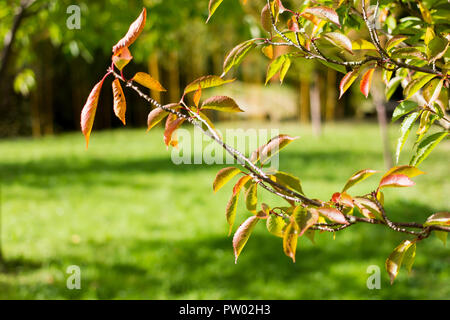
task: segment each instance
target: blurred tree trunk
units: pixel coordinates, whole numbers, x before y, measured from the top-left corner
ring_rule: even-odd
[[[43,95],[41,95],[42,99],[41,104],[43,112],[42,114],[43,126],[43,133],[46,135],[52,135],[54,132],[54,126],[53,93],[53,77],[54,71],[52,63],[53,59],[53,49],[50,43],[44,43],[45,50],[45,55],[48,59],[44,59],[41,68],[41,72],[43,83],[42,82],[43,87],[42,89]]]
[[[301,75],[300,80],[300,91],[299,112],[299,118],[302,123],[309,123],[310,105],[310,81],[309,77],[302,77]]]
[[[311,93],[310,92],[311,119],[312,127],[314,135],[320,136],[321,132],[321,109],[320,86],[320,76],[318,72],[314,72],[314,82],[310,89]]]
[[[158,58],[158,54],[159,53],[155,52],[150,55],[150,56],[148,60],[148,70],[150,75],[158,81],[161,82],[160,80],[159,63]],[[155,100],[159,102],[161,102],[161,96],[160,92],[154,90],[150,90],[150,96]]]
[[[2,189],[1,180],[0,182],[0,267],[4,264],[3,245],[3,226],[2,221],[3,223],[2,217],[3,219],[2,212]]]
[[[169,101],[170,103],[179,101],[180,97],[180,78],[179,69],[178,56],[177,52],[171,52],[169,55],[169,86],[168,90],[169,94]]]
[[[390,146],[388,128],[388,123],[387,119],[384,94],[383,90],[380,85],[374,85],[372,87],[371,93],[372,93],[377,115],[378,122],[383,146],[383,150],[384,162],[387,169],[393,167],[393,155]]]
[[[336,71],[333,69],[329,68],[327,69],[326,84],[326,93],[325,116],[325,120],[328,121],[334,121],[335,119],[336,100]]]
[[[30,105],[31,109],[31,122],[32,136],[35,137],[40,137],[41,133],[41,121],[40,116],[39,103],[41,94],[40,90],[36,90],[31,93]]]

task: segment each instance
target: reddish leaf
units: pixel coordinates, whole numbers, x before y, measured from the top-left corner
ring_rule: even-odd
[[[337,222],[337,223],[346,225],[349,224],[344,215],[338,210],[334,208],[318,208],[319,213],[327,218],[332,221]]]
[[[126,125],[125,112],[126,114],[126,102],[124,94],[119,79],[115,79],[112,83],[113,94],[114,102],[114,111],[116,116],[121,120],[124,125]]]
[[[147,121],[147,127],[148,125],[147,132],[151,129],[169,114],[170,113],[161,108],[155,108],[149,113]],[[180,108],[180,105],[176,103],[172,103],[172,104],[165,105],[164,107],[172,109],[176,109]]]
[[[359,69],[355,69],[347,73],[342,79],[339,86],[340,90],[340,93],[339,100],[343,95],[348,89],[356,79],[358,77],[360,69],[358,68]]]
[[[130,80],[132,80],[154,91],[163,92],[167,90],[155,79],[148,74],[143,72],[139,72],[134,75],[134,77]]]
[[[272,26],[272,22],[270,13],[270,9],[266,3],[261,12],[261,24],[264,30],[268,32],[271,32]]]
[[[126,47],[123,48],[119,50],[113,55],[112,60],[115,66],[120,70],[122,70],[133,58],[128,48]]]
[[[236,102],[231,98],[226,96],[213,96],[213,97],[206,99],[202,104],[201,109],[208,109],[221,111],[226,112],[245,112],[241,109],[240,109]]]
[[[329,32],[325,34],[324,33],[323,37],[330,42],[336,46],[340,48],[345,50],[351,54],[353,54],[352,47],[352,43],[350,39],[346,36],[343,34],[339,32]]]
[[[295,17],[292,17],[292,18],[288,20],[287,25],[289,30],[295,32],[299,32],[300,30],[300,28]]]
[[[200,99],[201,99],[202,91],[200,84],[199,85],[199,86],[197,90],[194,94],[193,100],[196,107],[200,106],[199,105]]]
[[[415,185],[415,183],[407,176],[403,174],[391,174],[381,179],[379,186],[380,189],[384,187],[409,187]]]
[[[363,76],[360,83],[360,90],[364,95],[366,98],[368,97],[371,85],[373,74],[375,70],[375,68],[372,68],[368,70]]]
[[[339,17],[337,13],[332,9],[328,7],[323,6],[319,6],[317,7],[308,8],[303,12],[312,14],[321,19],[327,20],[333,23],[339,27],[341,26],[339,21]]]
[[[413,166],[405,165],[401,165],[403,166],[397,166],[390,169],[382,178],[382,179],[390,175],[395,174],[400,174],[405,175],[410,178],[423,174],[424,174],[424,172]]]
[[[144,7],[141,13],[137,19],[131,24],[128,31],[124,37],[113,47],[113,52],[115,55],[118,51],[118,50],[125,47],[129,47],[138,37],[142,31],[145,25],[146,19],[146,10]]]
[[[102,80],[96,84],[90,93],[86,102],[82,110],[81,117],[81,130],[85,137],[86,141],[86,148],[88,148],[90,135],[91,133],[97,108],[98,102],[99,97],[104,80]]]
[[[175,114],[170,114],[170,115],[167,119],[165,127],[164,136],[164,142],[168,148],[169,145],[175,147],[178,145],[178,141],[175,139],[173,139],[173,135],[175,130],[179,128],[184,121],[186,119],[182,118],[178,118]]]
[[[283,134],[281,134],[273,138],[264,146],[263,146],[259,155],[261,163],[263,163],[272,156],[279,152],[279,151],[293,141],[299,138],[300,137],[293,137]]]

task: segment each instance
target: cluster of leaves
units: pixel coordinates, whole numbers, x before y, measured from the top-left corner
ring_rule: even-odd
[[[178,143],[175,132],[185,121],[202,128],[203,132],[218,143],[237,159],[242,167],[228,167],[219,171],[213,183],[214,193],[238,175],[242,175],[234,185],[231,197],[226,207],[226,219],[229,225],[229,235],[233,232],[240,193],[244,192],[246,208],[251,215],[236,230],[233,237],[233,244],[236,261],[252,233],[253,229],[260,220],[266,220],[267,231],[283,239],[283,251],[295,262],[298,239],[304,235],[314,242],[316,232],[337,232],[360,222],[385,225],[395,231],[413,235],[415,239],[403,241],[386,260],[386,268],[393,282],[402,264],[411,270],[414,260],[417,243],[426,238],[433,232],[445,243],[450,224],[450,212],[435,213],[423,223],[394,223],[388,218],[384,209],[384,189],[390,187],[409,187],[415,185],[411,178],[424,173],[416,167],[429,153],[436,144],[446,136],[448,132],[440,133],[436,140],[433,135],[423,138],[424,133],[420,132],[418,151],[411,164],[393,167],[382,176],[376,188],[372,193],[364,195],[351,195],[348,191],[353,186],[375,174],[375,170],[368,169],[359,171],[349,178],[341,191],[334,193],[329,201],[310,199],[304,194],[300,179],[288,173],[267,168],[268,160],[298,138],[282,134],[272,138],[265,144],[256,149],[247,157],[224,142],[214,128],[214,123],[201,111],[209,109],[227,112],[243,112],[234,100],[225,96],[214,96],[201,101],[203,89],[220,86],[233,81],[224,79],[224,75],[234,66],[238,65],[252,48],[261,45],[264,54],[273,58],[274,39],[279,36],[282,45],[290,45],[299,50],[277,57],[268,67],[268,80],[279,72],[281,81],[289,68],[291,59],[295,57],[314,58],[330,66],[350,68],[357,66],[346,74],[341,85],[341,91],[345,91],[356,78],[362,68],[370,68],[362,75],[361,90],[367,97],[375,68],[385,69],[385,64],[394,64],[392,56],[383,56],[382,51],[390,52],[389,46],[385,45],[383,51],[378,50],[378,42],[373,43],[361,39],[355,41],[361,49],[356,49],[346,35],[335,30],[346,25],[334,9],[321,6],[310,7],[306,5],[297,12],[286,9],[279,0],[269,1],[262,11],[262,25],[272,36],[267,39],[252,39],[237,46],[227,56],[224,63],[224,73],[221,77],[212,75],[202,77],[187,85],[179,102],[163,106],[146,95],[134,84],[137,83],[153,90],[164,91],[163,87],[148,74],[139,72],[130,80],[125,79],[122,70],[133,59],[128,48],[137,38],[144,28],[146,17],[145,8],[126,34],[113,48],[112,64],[103,78],[92,90],[82,111],[81,126],[88,144],[101,88],[106,77],[113,74],[114,112],[125,123],[126,101],[121,85],[122,81],[155,107],[148,115],[148,130],[166,118],[164,140],[166,146],[176,147]],[[427,110],[413,111],[419,104],[413,106],[411,101],[404,101],[397,108],[394,119],[406,114],[408,119],[414,114],[422,119],[425,111],[435,115],[444,86],[448,86],[448,75],[432,73],[425,76],[429,81],[421,80],[426,87],[421,93],[427,101],[433,101],[433,105],[427,105]],[[286,200],[288,205],[284,207],[272,207],[265,203],[258,204],[258,188],[262,188]],[[353,61],[349,64],[342,59],[342,55],[353,55],[355,50],[372,50],[371,44],[381,56],[370,56],[361,62]],[[320,39],[324,39],[339,49],[335,57],[325,56],[315,42]],[[288,31],[280,32],[276,25],[282,12],[289,12],[291,16],[287,23]],[[404,61],[406,67],[396,69],[410,70],[408,76],[416,77],[420,72]],[[210,18],[222,1],[210,1]],[[337,5],[338,9],[350,5],[341,1]],[[192,94],[192,103],[186,102],[187,94]],[[363,3],[363,23],[367,20]],[[440,58],[434,59],[433,63],[437,64]],[[411,231],[413,227],[420,231]]]
[[[282,83],[291,65],[292,59],[314,59],[344,74],[339,86],[341,97],[359,77],[359,90],[367,98],[370,92],[373,77],[376,70],[380,70],[386,86],[385,95],[388,101],[397,89],[402,85],[404,98],[396,109],[392,121],[397,120],[404,116],[396,151],[396,160],[398,164],[401,151],[415,123],[420,121],[415,142],[416,149],[410,165],[419,165],[428,155],[435,146],[447,136],[450,121],[445,114],[449,107],[448,99],[450,56],[449,51],[450,37],[448,20],[444,18],[448,8],[448,2],[444,0],[416,1],[381,1],[372,6],[368,0],[344,1],[305,1],[297,11],[287,9],[280,0],[271,0],[261,9],[261,27],[269,34],[268,38],[248,40],[238,45],[229,52],[223,66],[223,76],[234,66],[238,66],[253,48],[260,47],[262,51],[271,61],[267,69],[266,83],[277,74]],[[427,132],[435,121],[444,123],[444,131],[426,136]],[[293,50],[275,57],[274,46],[285,46]],[[210,0],[210,18],[222,1]]]

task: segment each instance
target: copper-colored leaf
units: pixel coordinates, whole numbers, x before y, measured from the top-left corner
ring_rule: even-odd
[[[265,162],[271,157],[277,153],[286,146],[293,141],[299,138],[300,137],[292,137],[288,135],[282,134],[279,135],[269,140],[269,142],[264,146],[263,146],[259,155],[259,156],[261,163]]]
[[[128,31],[124,37],[113,47],[113,54],[116,54],[121,48],[128,47],[136,40],[142,31],[145,25],[146,19],[146,15],[147,13],[145,8],[144,7],[141,13],[137,19],[131,24]]]
[[[170,113],[166,111],[162,108],[155,108],[149,113],[147,121],[147,127],[148,125],[147,132],[151,129],[169,114]],[[181,107],[178,103],[173,103],[163,106],[166,108],[173,109],[175,110]]]
[[[298,240],[298,226],[294,219],[291,219],[291,221],[286,228],[284,232],[283,241],[283,249],[285,254],[292,259],[295,264],[296,249]]]
[[[415,181],[414,183],[407,175],[401,174],[391,174],[381,179],[379,186],[380,190],[381,188],[390,187],[409,187],[415,185]]]
[[[152,90],[160,92],[166,91],[166,89],[155,79],[148,74],[143,72],[139,72],[135,74],[135,76],[130,80],[132,80]]]
[[[120,49],[112,56],[112,60],[115,66],[120,70],[122,70],[133,58],[128,48],[127,47],[123,47],[125,48]]]
[[[213,97],[206,99],[202,104],[201,109],[208,109],[226,112],[245,112],[241,109],[240,109],[236,102],[231,98],[226,96],[213,96]]]
[[[272,28],[272,21],[270,11],[270,9],[266,3],[261,12],[261,24],[264,30],[268,32],[271,32]]]
[[[323,37],[330,42],[336,46],[340,48],[345,50],[351,54],[353,54],[352,47],[352,43],[350,39],[346,36],[343,34],[339,32],[329,32],[325,34],[324,33]]]
[[[184,95],[185,94],[198,90],[199,85],[200,85],[202,89],[220,86],[234,81],[236,79],[226,80],[225,80],[218,76],[210,75],[209,76],[205,76],[195,80],[191,83],[187,85],[184,91]]]
[[[234,235],[233,240],[233,244],[235,259],[235,263],[237,263],[237,260],[241,252],[248,240],[255,226],[260,219],[256,216],[250,216],[245,222],[241,224]]]
[[[375,68],[372,68],[367,71],[366,72],[363,76],[360,83],[360,90],[364,95],[366,98],[368,97],[371,85],[373,74],[375,70]]]
[[[170,114],[166,121],[165,129],[164,134],[164,142],[168,148],[169,145],[175,147],[179,144],[177,140],[173,138],[174,131],[179,128],[184,121],[186,119],[177,117],[175,114]]]
[[[407,165],[403,165],[401,166],[397,166],[390,169],[382,178],[382,179],[390,175],[395,174],[400,174],[405,175],[410,178],[423,174],[424,174],[424,172],[413,166]]]
[[[424,225],[426,226],[437,225],[446,226],[450,226],[450,212],[440,212],[432,215],[427,219]]]
[[[197,90],[194,94],[193,100],[196,107],[200,106],[199,105],[199,104],[201,97],[202,93],[202,89],[199,83],[199,86]]]
[[[121,120],[124,125],[126,125],[125,112],[126,114],[126,102],[124,94],[119,79],[115,79],[112,83],[113,94],[114,104],[114,111],[116,116]]]
[[[96,84],[90,93],[86,102],[82,110],[81,117],[81,130],[85,137],[86,141],[86,148],[88,148],[90,135],[91,133],[97,108],[99,97],[104,80],[102,80]]]
[[[251,179],[251,177],[247,175],[238,180],[238,181],[233,188],[233,192],[231,197],[227,205],[226,210],[226,217],[229,227],[229,235],[231,235],[232,229],[235,221],[236,215],[237,204],[239,199],[240,191],[245,184]]]
[[[308,8],[303,12],[308,13],[309,13],[321,19],[330,21],[339,27],[341,26],[339,21],[339,17],[337,13],[332,9],[328,7],[322,6],[317,6],[319,7],[314,7]]]
[[[338,210],[334,208],[328,208],[322,207],[324,208],[318,208],[319,213],[330,220],[340,224],[344,224],[345,225],[349,224],[344,215]]]
[[[348,89],[356,79],[358,77],[360,69],[358,68],[347,73],[342,79],[339,86],[340,90],[340,93],[339,100],[343,95]]]

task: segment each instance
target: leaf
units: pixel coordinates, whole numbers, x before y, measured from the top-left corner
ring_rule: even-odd
[[[202,103],[201,110],[206,109],[216,110],[226,112],[245,112],[241,109],[240,109],[236,102],[231,98],[226,96],[214,96],[212,97],[207,99]]]
[[[128,47],[136,40],[144,28],[146,20],[146,14],[147,16],[146,8],[143,8],[143,9],[141,13],[137,19],[131,24],[128,31],[124,37],[114,46],[112,50],[115,55],[121,48]]]
[[[277,183],[282,185],[301,194],[304,194],[302,189],[300,180],[296,177],[288,173],[287,173],[279,171],[274,174],[270,175],[271,179]]]
[[[439,142],[443,140],[448,134],[447,132],[438,132],[427,137],[421,141],[417,148],[416,152],[414,156],[410,161],[410,165],[414,166],[418,166],[422,161],[426,159],[431,152],[436,146]]]
[[[398,48],[392,51],[392,53],[391,58],[396,59],[410,59],[421,60],[425,60],[425,57],[421,51],[416,47],[405,47],[401,48]]]
[[[317,210],[313,208],[308,209],[304,208],[301,206],[297,206],[293,212],[293,216],[299,228],[299,235],[297,236],[302,236],[309,228],[316,224],[319,218],[319,214]]]
[[[317,209],[319,213],[328,219],[337,223],[341,224],[348,225],[349,223],[346,219],[344,215],[338,210],[334,208],[328,208],[322,207]]]
[[[252,178],[249,176],[244,176],[237,182],[233,188],[233,192],[231,197],[227,205],[226,210],[226,218],[229,225],[229,234],[227,235],[231,235],[232,229],[235,221],[236,215],[237,204],[238,202],[240,191],[246,182],[247,182]]]
[[[427,103],[428,105],[432,105],[438,98],[442,89],[444,83],[444,79],[440,79],[433,79],[427,84],[422,93],[423,97]]]
[[[248,240],[255,226],[258,222],[260,220],[259,218],[255,216],[250,216],[245,222],[241,224],[234,235],[233,240],[233,244],[235,259],[235,263],[237,263],[237,260],[244,247]]]
[[[123,48],[119,50],[112,56],[112,60],[115,66],[121,71],[133,58],[128,48],[126,47]]]
[[[270,12],[270,10],[267,4],[263,7],[263,8],[261,12],[261,24],[264,30],[268,32],[271,32],[272,28],[272,20]]]
[[[124,125],[126,125],[125,112],[126,114],[126,102],[125,98],[120,82],[120,80],[116,78],[112,83],[113,94],[114,102],[114,111],[116,116],[121,120]]]
[[[424,172],[415,167],[408,165],[404,165],[400,166],[396,166],[390,169],[382,178],[382,179],[392,174],[400,174],[405,175],[410,178],[423,174],[424,174]]]
[[[410,82],[408,84],[405,88],[403,93],[406,100],[410,98],[412,96],[419,90],[427,83],[437,75],[430,74],[432,75],[427,74],[415,79],[414,79]]]
[[[238,45],[231,50],[227,55],[224,61],[223,68],[223,72],[222,77],[234,66],[238,66],[249,52],[254,48],[256,47],[255,41],[256,40],[252,39],[244,42]]]
[[[200,84],[197,90],[194,94],[193,100],[196,107],[200,106],[199,105],[200,99],[201,99],[202,91]]]
[[[439,231],[435,230],[434,232],[437,237],[441,240],[444,246],[446,246],[447,240],[447,238],[448,232],[443,231]]]
[[[348,37],[341,33],[337,32],[329,32],[325,34],[324,33],[323,37],[330,42],[336,46],[340,48],[345,50],[351,54],[353,54],[352,47],[352,43],[350,39]]]
[[[339,86],[340,90],[340,93],[339,100],[343,95],[353,83],[357,78],[360,72],[360,68],[357,68],[347,73],[342,79]]]
[[[387,41],[385,48],[386,51],[388,52],[392,49],[394,48],[399,44],[408,38],[408,37],[401,35],[396,35]]]
[[[264,47],[261,50],[266,57],[272,60],[274,56],[274,46],[272,45],[268,45]]]
[[[379,185],[379,189],[389,187],[409,187],[415,185],[415,182],[414,182],[407,176],[403,174],[391,174],[382,178]]]
[[[148,74],[143,72],[139,72],[134,75],[134,77],[130,80],[132,80],[154,91],[163,92],[167,90],[155,79]]]
[[[298,239],[298,228],[297,223],[292,218],[291,221],[287,226],[284,232],[283,239],[283,249],[285,254],[292,259],[295,264],[295,259],[297,243]]]
[[[188,85],[186,87],[184,91],[184,95],[191,92],[198,90],[199,85],[200,85],[202,89],[220,86],[234,81],[234,79],[229,80],[225,80],[217,76],[211,75],[207,76],[205,76],[198,79],[197,79]]]
[[[149,113],[147,121],[147,132],[150,130],[163,119],[170,113],[161,108],[155,108]],[[177,103],[172,103],[174,104],[169,104],[164,106],[164,107],[172,109],[176,109],[180,107],[181,106]]]
[[[381,212],[377,205],[371,200],[366,198],[360,197],[355,197],[353,200],[355,204],[361,213],[361,214],[367,218],[376,219],[383,221],[384,220]],[[378,194],[382,194],[382,192],[378,192]]]
[[[402,123],[400,128],[401,134],[399,138],[397,143],[396,154],[396,163],[398,163],[401,152],[404,145],[416,120],[417,120],[420,114],[420,112],[414,112],[405,118]]]
[[[285,77],[291,65],[291,59],[287,56],[281,68],[280,73],[280,82],[283,83]]]
[[[391,283],[392,284],[397,276],[405,255],[405,252],[415,243],[409,240],[405,240],[398,246],[397,246],[391,254],[386,261],[385,266],[388,273],[390,277]]]
[[[210,0],[209,3],[209,8],[208,6],[209,14],[208,18],[206,22],[207,23],[208,23],[212,16],[223,1],[224,0]]]
[[[267,72],[265,84],[267,85],[267,84],[271,78],[272,78],[281,70],[283,66],[286,61],[286,55],[281,55],[271,62],[268,67]]]
[[[104,80],[102,80],[96,84],[90,93],[84,106],[82,110],[81,117],[81,130],[85,137],[86,141],[86,150],[89,144],[89,140],[92,129],[97,108],[99,97]]]
[[[257,203],[257,183],[252,183],[245,193],[245,197],[247,210],[248,210],[253,213],[256,213]]]
[[[352,50],[377,50],[377,48],[370,42],[364,39],[358,39],[354,41],[352,41]]]
[[[372,175],[377,172],[376,170],[366,169],[357,172],[349,178],[346,184],[342,190],[342,192],[344,192],[356,184],[366,179]]]
[[[228,167],[220,170],[217,174],[213,183],[213,191],[216,192],[221,188],[236,175],[241,172],[241,170],[235,167]]]
[[[304,12],[312,14],[321,19],[329,21],[333,23],[339,27],[341,27],[340,23],[339,22],[339,17],[337,13],[332,9],[328,7],[323,6],[319,6],[317,7],[307,8]]]
[[[401,83],[402,79],[401,77],[393,77],[387,84],[385,90],[385,96],[387,101],[389,101]],[[384,69],[383,71],[385,71]]]
[[[185,120],[185,118],[179,118],[174,114],[170,114],[166,121],[164,135],[164,142],[167,147],[171,146],[176,147],[178,144],[178,140],[174,139],[173,138],[174,131],[178,129]]]
[[[268,231],[278,237],[283,237],[283,231],[284,229],[287,225],[284,219],[281,217],[274,214],[271,214],[268,218],[266,222],[266,226]]]
[[[416,244],[414,241],[413,244],[410,246],[409,247],[404,254],[403,260],[403,264],[408,271],[408,273],[411,273],[412,267],[414,263],[416,254]]]
[[[360,90],[364,95],[366,98],[368,97],[371,85],[373,74],[375,70],[375,68],[372,68],[367,71],[366,72],[363,76],[360,83]]]
[[[260,161],[261,163],[265,163],[268,159],[277,153],[293,141],[299,138],[300,137],[292,137],[288,135],[282,134],[279,135],[269,140],[269,142],[261,149],[261,153],[259,155]]]
[[[417,109],[418,105],[416,102],[407,100],[404,100],[396,107],[393,113],[392,120],[392,122],[396,121],[398,119],[404,115],[405,115],[411,112],[412,111]]]
[[[430,226],[434,225],[445,226],[450,226],[450,212],[441,212],[433,214],[429,217],[428,218],[425,223],[424,226]]]

